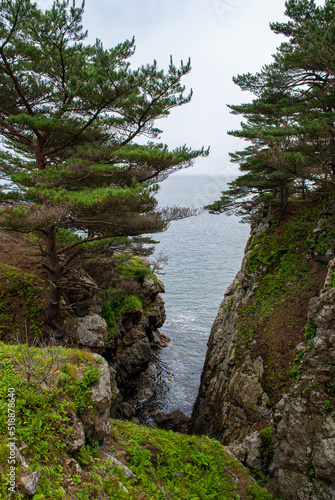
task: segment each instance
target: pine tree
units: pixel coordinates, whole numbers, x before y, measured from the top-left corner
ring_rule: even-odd
[[[272,23],[271,29],[288,37],[290,39],[281,45],[274,56],[274,62],[263,67],[262,71],[254,75],[246,74],[237,76],[234,81],[241,89],[253,92],[256,98],[250,103],[230,107],[233,113],[242,115],[246,120],[240,129],[229,134],[251,141],[253,146],[233,156],[235,161],[239,161],[241,170],[249,172],[232,182],[229,190],[225,191],[221,200],[209,206],[212,211],[227,211],[237,209],[249,213],[271,200],[268,195],[272,192],[272,203],[279,203],[283,215],[286,210],[289,194],[305,196],[307,191],[318,192],[323,196],[333,196],[335,188],[335,169],[334,118],[335,102],[334,98],[335,14],[335,0],[328,0],[324,7],[318,7],[313,0],[289,0],[286,4],[286,14],[291,19],[286,23]]]
[[[172,109],[190,101],[192,93],[185,95],[185,87],[179,82],[190,70],[190,60],[178,68],[171,62],[167,73],[158,69],[156,63],[131,70],[129,60],[134,51],[134,40],[127,41],[107,50],[98,39],[95,45],[85,45],[84,40],[87,34],[81,25],[84,3],[79,7],[66,1],[55,0],[51,9],[44,12],[29,0],[0,0],[0,133],[3,139],[0,168],[2,183],[0,198],[0,228],[25,232],[39,231],[43,235],[45,264],[50,284],[48,304],[46,310],[46,322],[61,333],[58,323],[59,304],[61,296],[60,279],[67,263],[74,258],[79,247],[88,243],[118,236],[132,236],[164,230],[170,216],[156,211],[155,183],[176,170],[189,166],[197,156],[208,154],[203,150],[193,151],[185,146],[170,152],[163,144],[137,145],[133,140],[140,135],[155,140],[161,131],[155,127],[155,120],[167,116]],[[57,235],[64,230],[74,231],[77,236],[74,242],[62,247],[57,242]]]

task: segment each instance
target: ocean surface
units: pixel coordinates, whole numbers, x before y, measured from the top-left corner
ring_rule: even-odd
[[[248,224],[240,223],[240,217],[223,215],[212,215],[206,211],[197,216],[172,222],[165,232],[153,236],[160,243],[156,245],[154,257],[161,253],[168,257],[168,264],[163,268],[164,275],[159,276],[164,283],[166,291],[163,297],[168,318],[160,330],[170,337],[171,341],[167,347],[161,350],[156,363],[158,374],[158,394],[150,406],[168,412],[178,408],[190,416],[197,394],[210,331],[221,301],[227,288],[239,270],[250,229]],[[200,176],[184,175],[180,173],[171,176],[162,183],[157,198],[160,206],[186,206],[197,208],[219,199],[221,191],[226,188],[226,179],[212,176]]]

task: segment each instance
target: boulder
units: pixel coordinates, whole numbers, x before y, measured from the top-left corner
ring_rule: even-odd
[[[169,430],[182,433],[187,433],[189,424],[190,418],[185,415],[184,413],[179,410],[175,410],[167,414],[160,411],[152,414],[152,417],[157,426],[162,429]]]
[[[38,488],[38,484],[40,476],[40,472],[36,471],[24,476],[19,477],[19,482],[20,488],[23,494],[29,496],[34,496],[37,492]]]
[[[79,345],[100,350],[104,350],[107,342],[108,335],[107,330],[107,326],[106,322],[102,317],[97,314],[91,314],[78,319],[77,330],[76,335],[76,339]]]

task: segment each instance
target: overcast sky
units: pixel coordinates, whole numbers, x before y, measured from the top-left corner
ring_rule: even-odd
[[[271,21],[284,20],[285,0],[86,0],[84,26],[89,32],[88,42],[92,43],[99,37],[106,49],[135,36],[136,50],[132,60],[135,65],[150,63],[156,59],[160,67],[167,68],[171,54],[175,63],[191,58],[192,72],[184,78],[184,85],[193,89],[194,95],[190,103],[172,111],[169,117],[156,123],[164,131],[160,139],[172,148],[185,144],[195,149],[210,145],[211,151],[209,158],[197,159],[193,168],[186,171],[194,174],[205,173],[225,175],[236,171],[236,166],[230,165],[228,153],[243,147],[242,142],[227,135],[227,130],[239,128],[240,118],[231,115],[226,105],[248,102],[252,96],[242,92],[232,81],[233,75],[260,70],[263,64],[271,62],[271,56],[282,39],[268,28]],[[51,0],[38,0],[40,6],[49,7]]]

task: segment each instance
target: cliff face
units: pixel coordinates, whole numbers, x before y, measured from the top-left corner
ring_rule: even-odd
[[[335,251],[334,211],[331,207],[321,212],[306,205],[300,205],[293,208],[285,220],[268,215],[254,220],[240,271],[226,293],[212,328],[198,396],[191,419],[191,431],[217,437],[244,463],[269,480],[269,488],[282,499],[326,499],[334,497],[335,475],[335,362],[335,275],[333,258]]]
[[[208,347],[198,396],[192,413],[191,424],[192,431],[201,434],[206,434],[218,438],[225,444],[229,443],[245,435],[248,430],[257,422],[271,417],[271,411],[266,405],[268,398],[262,387],[261,382],[264,369],[261,356],[252,361],[249,355],[240,369],[235,360],[235,347],[238,336],[238,311],[241,306],[248,303],[257,286],[255,276],[249,275],[246,271],[246,267],[251,250],[250,246],[254,236],[269,228],[269,221],[261,219],[254,223],[241,268],[233,282],[227,290],[212,328],[208,343]],[[259,269],[257,274],[261,275],[266,270]]]
[[[330,262],[327,278],[319,296],[311,299],[309,306],[309,320],[312,327],[309,337],[298,347],[301,361],[298,370],[297,382],[278,404],[275,412],[273,434],[275,445],[275,452],[273,461],[274,479],[274,489],[277,496],[287,499],[311,499],[315,500],[335,498],[335,278],[335,259]]]

